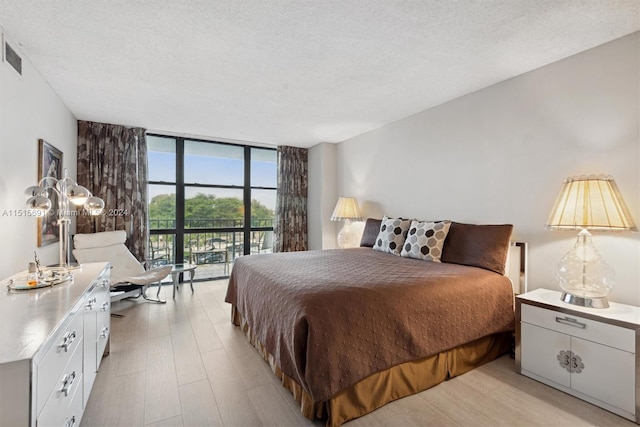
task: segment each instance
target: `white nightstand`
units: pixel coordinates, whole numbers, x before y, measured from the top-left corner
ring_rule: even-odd
[[[604,309],[583,308],[560,301],[560,292],[542,289],[516,296],[516,369],[520,373],[615,413],[636,422],[640,421],[640,360],[638,350],[640,346],[640,307],[611,303],[611,307]]]

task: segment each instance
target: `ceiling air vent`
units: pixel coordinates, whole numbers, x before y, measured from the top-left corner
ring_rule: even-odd
[[[10,45],[5,41],[5,58],[8,63],[18,72],[18,74],[22,75],[22,59]]]

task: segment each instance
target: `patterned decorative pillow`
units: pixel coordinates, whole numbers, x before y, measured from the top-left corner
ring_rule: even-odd
[[[380,230],[376,239],[375,245],[373,247],[374,250],[397,255],[400,255],[401,250],[411,223],[411,221],[407,219],[395,218],[389,218],[384,216],[381,223]]]
[[[411,224],[408,234],[401,252],[401,256],[436,262],[441,262],[440,259],[442,254],[444,243],[451,225],[451,221],[420,222],[413,220]]]

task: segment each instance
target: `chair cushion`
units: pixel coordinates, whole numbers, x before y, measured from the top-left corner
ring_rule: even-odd
[[[118,230],[116,231],[101,232],[89,234],[76,234],[73,239],[74,247],[76,249],[101,248],[118,244],[124,244],[126,241],[127,235],[124,230]]]
[[[117,283],[116,278],[126,277],[139,276],[145,273],[144,268],[130,252],[123,243],[119,244],[103,247],[95,247],[84,249],[74,249],[73,254],[79,263],[102,262],[110,262],[112,267],[111,272],[111,283]]]
[[[145,271],[142,275],[123,277],[118,277],[112,280],[112,284],[119,283],[129,283],[137,285],[145,285],[159,282],[170,274],[172,269],[172,265],[169,265]]]

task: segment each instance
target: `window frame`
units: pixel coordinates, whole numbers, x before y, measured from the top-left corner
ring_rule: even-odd
[[[164,138],[175,141],[176,182],[148,180],[148,186],[159,185],[175,186],[176,196],[175,228],[152,229],[149,225],[149,235],[167,235],[172,234],[174,238],[175,256],[174,262],[184,259],[184,249],[185,235],[196,233],[243,233],[243,255],[251,255],[251,232],[258,231],[273,231],[273,227],[252,227],[251,214],[251,202],[252,190],[270,190],[277,191],[277,187],[263,186],[251,186],[251,152],[252,148],[276,151],[276,148],[248,145],[188,137],[182,137],[149,132],[146,135],[160,138]],[[185,183],[184,179],[185,165],[185,141],[191,141],[242,147],[244,151],[244,170],[243,185],[202,184],[198,183]],[[187,188],[235,189],[242,190],[244,211],[243,227],[212,227],[192,229],[185,229],[185,196]],[[205,280],[228,277],[223,276],[200,279]],[[150,201],[148,199],[147,208]]]

